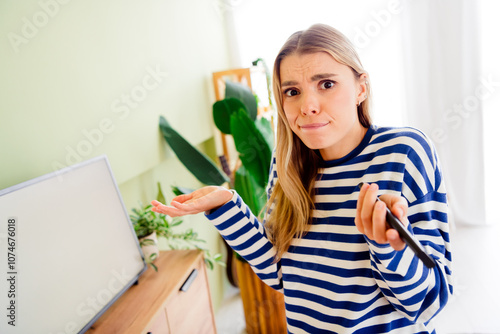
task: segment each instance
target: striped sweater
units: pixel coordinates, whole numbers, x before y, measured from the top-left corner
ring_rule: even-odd
[[[434,148],[425,135],[413,128],[378,128],[372,125],[359,146],[346,156],[335,161],[324,161],[316,182],[315,210],[309,231],[302,239],[296,238],[278,263],[273,263],[275,251],[263,227],[235,192],[231,201],[217,210],[207,215],[231,247],[247,260],[260,278],[270,286],[284,293],[288,332],[296,333],[435,333],[431,319],[443,308],[452,292],[451,275],[451,259],[446,194],[439,164]],[[379,194],[389,193],[403,196],[408,202],[409,231],[418,238],[426,250],[437,261],[437,266],[431,269],[426,268],[409,247],[397,252],[387,244],[377,244],[359,232],[354,223],[356,204],[359,193],[357,186],[360,182],[377,183],[380,189]],[[267,191],[269,196],[277,179],[274,157]]]

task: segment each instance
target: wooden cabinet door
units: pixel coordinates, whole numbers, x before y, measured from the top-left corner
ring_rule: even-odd
[[[191,333],[210,334],[215,333],[215,327],[212,309],[206,275],[204,262],[200,261],[197,266],[191,271],[191,275],[197,275],[192,280],[191,284],[183,291],[181,289],[173,293],[166,307],[167,316],[171,332],[174,333]]]
[[[156,334],[169,334],[171,333],[168,322],[166,310],[162,308],[159,313],[156,317],[153,323],[149,328],[147,332],[147,333]]]

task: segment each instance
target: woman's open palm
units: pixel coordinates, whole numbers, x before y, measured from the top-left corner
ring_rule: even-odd
[[[155,200],[150,203],[153,205],[152,211],[159,213],[165,214],[172,217],[188,215],[212,210],[221,206],[228,202],[234,194],[226,188],[218,186],[208,186],[199,189],[189,194],[182,195],[175,197],[169,205],[165,205]]]

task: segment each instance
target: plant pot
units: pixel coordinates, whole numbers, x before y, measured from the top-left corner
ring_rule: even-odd
[[[246,330],[248,334],[267,334],[286,333],[287,329],[284,299],[284,295],[265,284],[254,272],[248,263],[240,260],[236,260],[237,275],[244,311],[246,323]]]
[[[156,232],[154,232],[149,235],[139,239],[140,245],[147,263],[149,259],[151,262],[158,257],[160,253],[158,245],[158,241]]]

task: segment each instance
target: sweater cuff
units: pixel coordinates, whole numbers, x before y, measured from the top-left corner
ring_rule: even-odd
[[[229,189],[233,194],[232,198],[227,202],[221,206],[217,208],[210,210],[205,211],[205,215],[210,221],[215,220],[221,216],[223,214],[228,211],[232,209],[233,207],[238,206],[238,200],[239,196],[234,189]]]
[[[409,248],[407,244],[402,250],[397,251],[392,248],[389,243],[385,244],[380,244],[370,239],[365,235],[370,251],[376,263],[380,264],[388,270],[405,276],[409,269],[415,261],[416,256],[410,247]],[[413,231],[410,223],[407,227],[409,233],[413,235]]]

